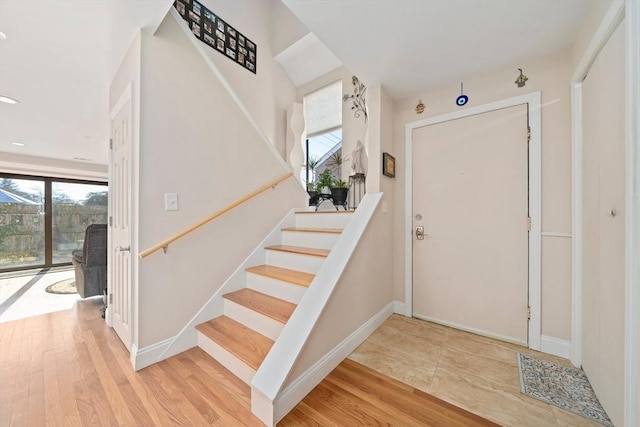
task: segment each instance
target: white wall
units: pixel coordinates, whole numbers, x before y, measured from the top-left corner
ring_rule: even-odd
[[[271,21],[272,31],[271,48],[274,57],[311,32],[294,14],[288,7],[283,4],[281,0],[270,0],[273,1]]]
[[[539,90],[542,95],[542,232],[571,233],[571,184],[570,180],[571,162],[569,78],[571,70],[571,52],[566,50],[545,57],[495,70],[489,73],[472,76],[464,82],[465,92],[469,97],[467,108]],[[404,209],[404,148],[405,142],[404,127],[406,123],[459,110],[454,101],[459,94],[459,83],[452,83],[395,104],[395,139],[396,169],[394,207],[394,300],[404,301]],[[570,340],[571,286],[570,267],[571,263],[570,238],[546,236],[542,238],[542,334],[564,340]],[[518,74],[517,68],[523,68],[529,80],[524,88],[519,88],[513,83]],[[426,106],[425,112],[419,116],[414,110],[419,98]]]
[[[128,83],[133,80],[135,117],[134,156],[138,178],[134,178],[133,189],[135,209],[132,248],[135,254],[153,245],[270,181],[288,172],[212,72],[178,23],[168,15],[155,35],[141,34],[130,49],[110,88],[110,98],[112,107]],[[271,190],[172,245],[167,254],[159,252],[133,264],[134,284],[137,317],[134,321],[134,344],[140,349],[174,336],[188,321],[266,234],[291,208],[306,205],[306,194],[291,179]],[[164,196],[166,192],[178,193],[180,210],[164,211]],[[237,73],[253,74],[229,61]]]
[[[257,75],[250,72],[214,49],[207,49],[208,55],[234,89],[244,105],[282,157],[285,158],[286,109],[295,99],[295,88],[282,68],[272,57],[277,53],[272,51],[273,27],[271,19],[276,2],[272,0],[261,1],[249,0],[203,0],[201,3],[255,43],[257,47]]]

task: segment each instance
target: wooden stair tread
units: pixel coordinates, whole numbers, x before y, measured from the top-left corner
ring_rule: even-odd
[[[308,273],[274,266],[268,265],[261,265],[259,266],[250,267],[246,269],[247,272],[257,274],[275,279],[284,281],[298,285],[308,287],[316,275]]]
[[[303,232],[321,233],[338,234],[342,233],[343,229],[329,228],[306,228],[290,227],[286,227],[288,228],[283,228],[282,231]]]
[[[327,249],[312,248],[284,245],[277,245],[266,247],[265,249],[292,253],[306,255],[321,257],[326,258],[330,251]]]
[[[270,339],[235,321],[228,317],[223,316],[214,319],[196,326],[197,330],[237,357],[256,371],[275,342]]]
[[[296,307],[296,304],[265,294],[247,288],[226,294],[222,297],[269,317],[282,323],[286,323],[289,319]]]

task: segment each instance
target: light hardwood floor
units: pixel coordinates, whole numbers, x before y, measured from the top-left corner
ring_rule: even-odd
[[[0,426],[201,426],[206,425],[229,426],[256,426],[261,424],[250,412],[250,388],[199,349],[195,348],[137,372],[132,370],[126,349],[100,316],[101,299],[90,299],[77,302],[73,309],[0,324]],[[287,426],[342,426],[379,424],[405,426],[487,426],[495,424],[351,361],[345,361],[298,405],[280,424]]]

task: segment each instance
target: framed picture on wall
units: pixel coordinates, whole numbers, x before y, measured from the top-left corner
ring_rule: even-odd
[[[174,6],[183,18],[189,25],[194,36],[201,41],[218,51],[246,69],[256,74],[257,62],[257,46],[239,31],[201,4],[199,0],[175,0]]]
[[[383,175],[393,178],[395,178],[395,158],[391,155],[388,153],[384,152],[383,154],[382,161],[382,171]]]

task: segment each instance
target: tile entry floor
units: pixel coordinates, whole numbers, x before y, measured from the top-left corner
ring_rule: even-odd
[[[382,373],[483,417],[505,426],[602,426],[594,422],[521,394],[516,357],[519,352],[565,365],[572,366],[568,360],[548,355],[511,344],[428,322],[394,314],[348,357],[349,358]]]

